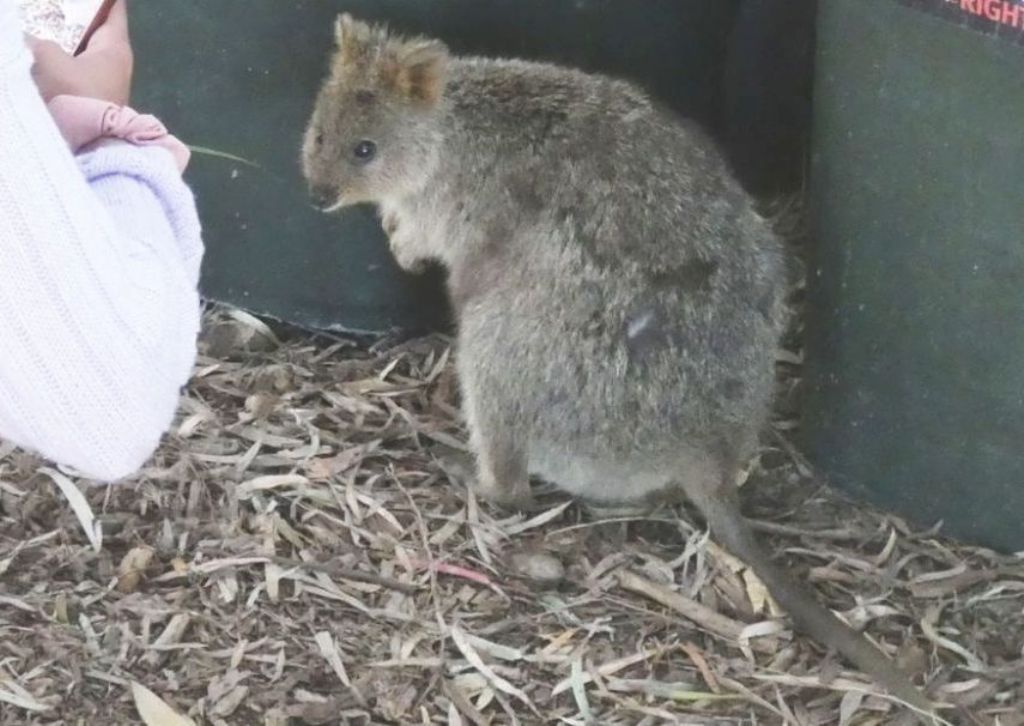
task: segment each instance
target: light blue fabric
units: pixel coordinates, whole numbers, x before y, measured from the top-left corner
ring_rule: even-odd
[[[150,457],[171,424],[194,361],[200,317],[197,283],[203,251],[200,226],[191,192],[180,177],[168,151],[157,147],[139,148],[120,141],[107,143],[75,160],[67,148],[34,85],[14,0],[0,0],[0,437],[99,480],[117,480],[133,473]]]

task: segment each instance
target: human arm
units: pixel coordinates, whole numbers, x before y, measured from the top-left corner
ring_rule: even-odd
[[[113,141],[74,158],[51,117],[31,76],[31,57],[21,38],[14,0],[0,0],[0,436],[100,480],[117,480],[132,473],[148,459],[172,420],[194,360],[200,305],[196,289],[203,248],[193,199],[172,157],[165,149]]]

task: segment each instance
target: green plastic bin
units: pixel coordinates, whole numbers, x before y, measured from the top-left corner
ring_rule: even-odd
[[[814,124],[813,186],[816,246],[810,264],[804,440],[811,458],[832,482],[902,514],[922,526],[944,521],[944,533],[1003,550],[1024,550],[1024,237],[1021,223],[1024,98],[1024,6],[1019,1],[821,0]]]

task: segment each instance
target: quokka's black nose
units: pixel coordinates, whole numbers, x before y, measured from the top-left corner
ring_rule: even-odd
[[[336,202],[336,194],[333,188],[329,186],[315,186],[310,188],[310,196],[315,206],[321,210],[325,210],[331,206]]]

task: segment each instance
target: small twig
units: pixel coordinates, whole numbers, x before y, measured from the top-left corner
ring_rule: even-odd
[[[704,655],[694,643],[688,641],[680,643],[680,647],[694,664],[700,672],[702,677],[707,685],[713,693],[717,694],[721,693],[721,687],[715,674],[710,667]]]
[[[617,574],[620,586],[624,589],[651,599],[678,613],[704,629],[736,644],[740,641],[745,628],[744,624],[727,617],[690,598],[651,581],[629,570],[620,570]],[[751,648],[765,652],[773,650],[765,644],[755,640],[750,643]]]
[[[414,584],[400,582],[391,578],[337,566],[322,563],[308,562],[282,557],[271,557],[272,561],[279,566],[287,568],[303,568],[315,572],[321,572],[333,577],[352,581],[378,585],[393,590],[409,594],[417,592],[420,588]]]
[[[832,541],[845,541],[860,540],[863,535],[859,535],[848,529],[828,529],[814,530],[804,529],[790,525],[762,520],[749,519],[752,528],[762,533],[785,536],[806,537]]]
[[[814,474],[814,468],[808,459],[800,452],[796,448],[782,433],[773,427],[769,427],[768,432],[794,462],[802,475],[813,478]]]

